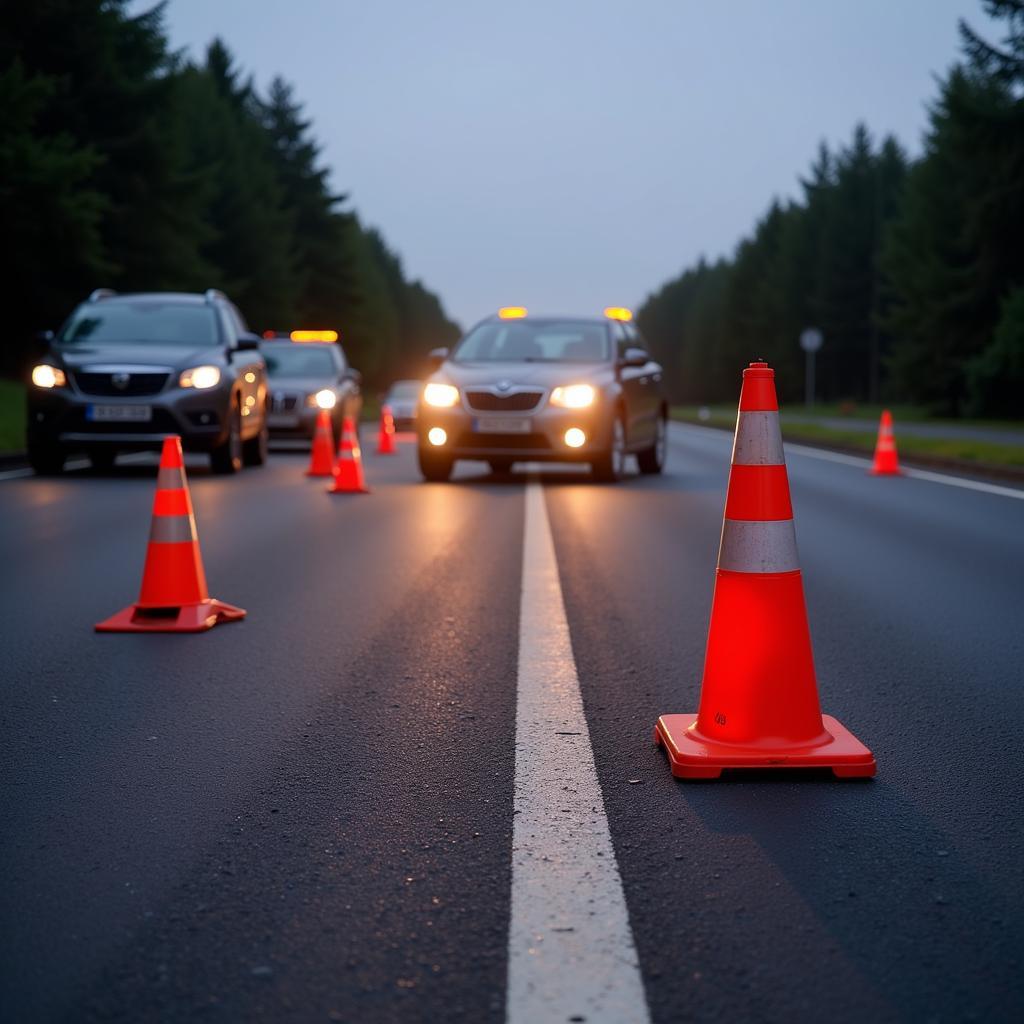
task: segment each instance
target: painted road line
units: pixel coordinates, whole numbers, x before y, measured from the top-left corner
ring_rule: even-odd
[[[511,914],[506,1012],[509,1024],[537,1024],[583,1020],[591,1024],[647,1024],[649,1018],[621,881],[611,840],[583,707],[542,485],[534,479],[527,483],[517,691]]]
[[[142,464],[151,460],[153,455],[159,453],[141,452],[123,455],[119,457],[119,464]],[[35,476],[35,471],[30,468],[26,467],[13,470],[0,472],[0,481]],[[85,459],[75,459],[64,464],[64,471],[76,471],[91,468],[91,463]]]
[[[900,467],[904,476],[949,486],[1021,500],[1024,500],[1024,489],[1013,488],[962,477],[955,476],[904,466]],[[872,466],[872,459],[829,450],[817,448],[786,442],[784,446],[786,451],[812,458],[855,466],[866,469]],[[728,436],[723,430],[696,424],[675,424],[678,426],[695,428]]]
[[[1024,489],[1016,489],[967,478],[948,475],[911,467],[904,465],[901,469],[902,474],[908,477],[936,483],[1020,500],[1024,500]],[[813,458],[844,462],[870,469],[872,464],[871,460],[842,454],[835,452],[786,443],[786,450]]]

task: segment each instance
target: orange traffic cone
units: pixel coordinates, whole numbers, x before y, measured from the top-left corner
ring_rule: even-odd
[[[389,405],[382,406],[378,441],[377,454],[397,454],[397,448],[395,442],[395,428],[393,415]]]
[[[305,475],[316,477],[326,477],[331,476],[334,449],[332,428],[330,415],[327,409],[320,409],[317,416],[310,461]]]
[[[655,726],[655,741],[666,746],[673,774],[682,778],[716,778],[727,768],[828,767],[838,776],[873,776],[876,768],[873,755],[833,717],[821,715],[779,423],[773,370],[764,362],[754,362],[744,372],[709,629],[698,714],[663,715]]]
[[[886,408],[881,415],[873,465],[870,471],[871,475],[901,475],[893,429],[893,419],[890,411]]]
[[[354,422],[352,418],[346,417],[343,422],[341,441],[338,454],[338,458],[333,470],[333,483],[328,489],[328,493],[369,493],[364,480],[360,450]]]
[[[170,436],[164,441],[153,508],[153,517],[139,601],[94,627],[97,631],[116,632],[145,631],[174,632],[197,632],[209,629],[218,623],[235,621],[245,616],[244,610],[209,597],[196,530],[195,521],[184,469],[180,436]]]

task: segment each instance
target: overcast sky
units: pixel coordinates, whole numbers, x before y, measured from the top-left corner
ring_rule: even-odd
[[[958,15],[986,28],[977,0],[553,0],[360,0],[170,0],[166,17],[172,43],[199,58],[210,39],[219,34],[262,89],[277,72],[292,82],[311,117],[338,190],[346,191],[365,222],[379,227],[410,273],[439,293],[447,310],[466,327],[503,304],[523,304],[537,312],[591,312],[612,304],[638,305],[645,295],[699,257],[728,253],[775,196],[793,195],[820,139],[844,142],[860,119],[877,135],[892,133],[913,153],[918,152],[935,80],[956,59]]]

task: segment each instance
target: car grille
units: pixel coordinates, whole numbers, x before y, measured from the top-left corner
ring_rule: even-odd
[[[170,375],[165,372],[136,372],[124,374],[128,378],[121,386],[115,385],[113,378],[120,374],[105,372],[74,372],[73,377],[78,389],[86,394],[96,396],[131,396],[154,395],[163,390]]]
[[[273,394],[271,401],[271,406],[270,411],[276,413],[287,412],[291,412],[296,409],[298,402],[298,396],[285,394]]]
[[[467,389],[465,393],[467,402],[470,408],[480,411],[509,412],[527,411],[535,408],[539,404],[543,391],[523,391],[505,395],[495,394],[489,391]]]
[[[503,434],[479,433],[467,431],[460,436],[456,447],[463,449],[490,450],[550,450],[550,444],[547,437],[542,433],[519,434]]]

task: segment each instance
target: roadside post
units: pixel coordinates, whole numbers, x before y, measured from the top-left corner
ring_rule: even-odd
[[[815,383],[815,354],[821,347],[823,343],[823,336],[821,331],[816,328],[811,327],[805,329],[800,336],[800,344],[805,353],[805,403],[808,408],[812,407],[814,403]]]

